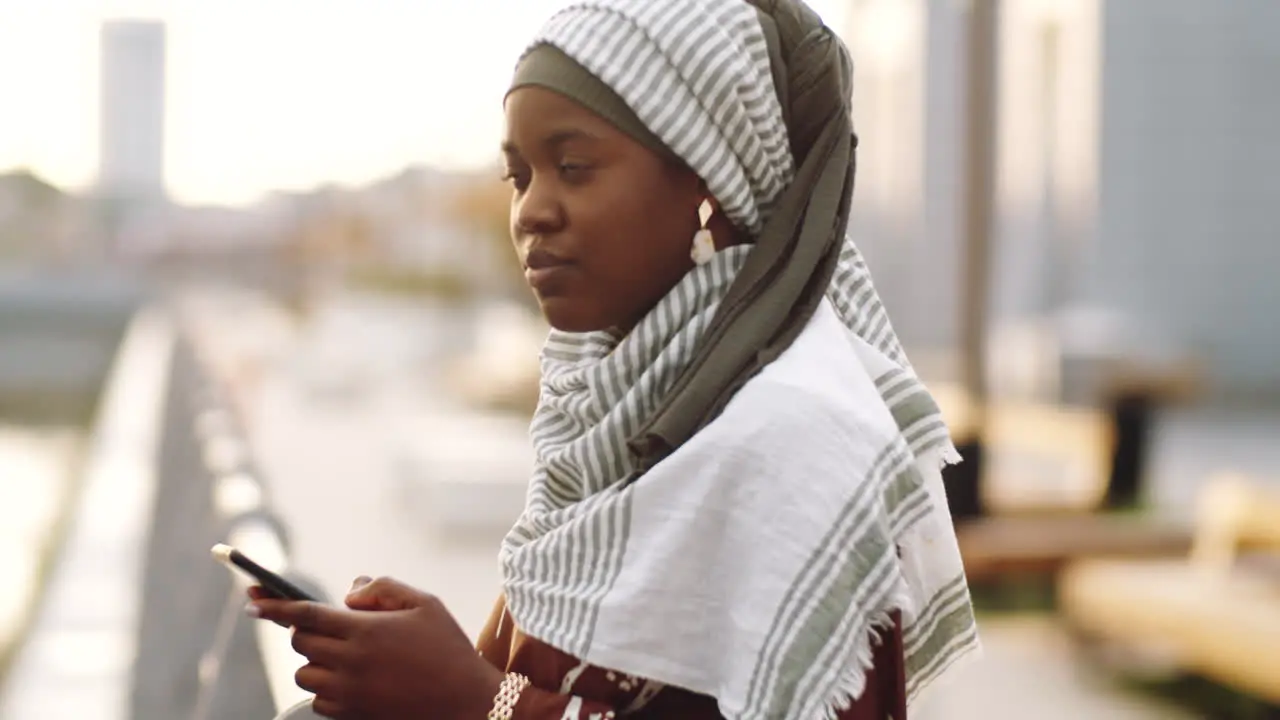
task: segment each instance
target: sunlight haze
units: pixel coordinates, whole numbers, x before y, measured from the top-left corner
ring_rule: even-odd
[[[122,18],[159,19],[167,23],[166,176],[171,197],[180,202],[243,205],[275,189],[302,190],[327,182],[357,184],[396,172],[409,163],[426,163],[445,168],[477,167],[492,161],[501,127],[500,100],[521,45],[563,0],[435,0],[400,1],[312,0],[0,0],[0,172],[24,166],[59,186],[78,190],[93,185],[97,168],[99,27],[103,20]],[[830,21],[841,0],[810,3]]]

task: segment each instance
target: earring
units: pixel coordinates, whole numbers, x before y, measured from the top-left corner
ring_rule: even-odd
[[[707,226],[709,220],[713,213],[713,208],[709,199],[705,199],[699,208],[701,227],[696,233],[693,239],[691,251],[691,259],[698,265],[703,265],[710,261],[716,252],[713,235]]]

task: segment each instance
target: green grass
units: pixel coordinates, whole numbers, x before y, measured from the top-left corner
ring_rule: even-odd
[[[1275,720],[1280,717],[1280,707],[1273,706],[1232,689],[1194,675],[1184,675],[1172,679],[1155,681],[1126,678],[1121,679],[1122,686],[1150,696],[1157,697],[1179,707],[1189,709],[1203,717],[1218,720]]]
[[[976,611],[986,613],[1052,612],[1056,610],[1056,586],[1052,574],[1005,575],[997,579],[971,582],[970,587],[972,600]]]

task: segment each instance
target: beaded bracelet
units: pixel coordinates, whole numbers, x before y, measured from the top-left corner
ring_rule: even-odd
[[[516,673],[508,673],[502,682],[495,698],[493,706],[488,715],[488,720],[511,720],[516,705],[523,690],[530,685],[530,681],[526,676]]]

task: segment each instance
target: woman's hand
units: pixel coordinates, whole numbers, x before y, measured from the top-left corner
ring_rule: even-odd
[[[418,717],[470,719],[487,716],[504,674],[482,659],[439,599],[393,580],[381,579],[355,586],[345,600],[349,609],[332,608],[321,604],[255,597],[250,604],[252,615],[294,628],[292,647],[309,661],[295,675],[298,686],[315,694],[313,709],[320,715],[341,720],[376,720]]]

